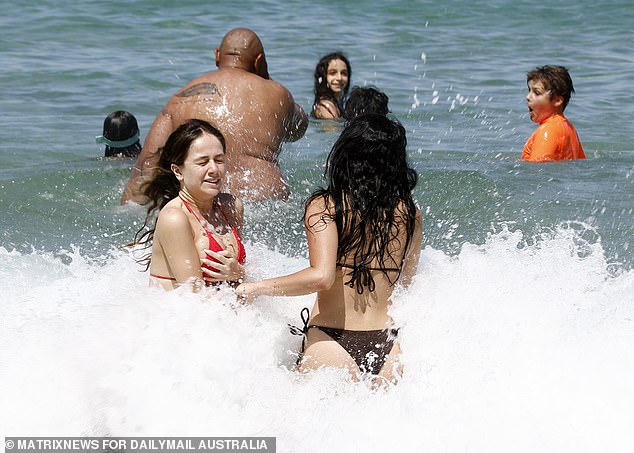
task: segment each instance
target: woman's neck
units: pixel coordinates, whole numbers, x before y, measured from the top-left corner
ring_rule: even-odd
[[[198,212],[201,216],[205,218],[210,219],[215,210],[215,202],[216,197],[202,198],[194,196],[185,189],[181,189],[179,192],[179,197],[187,203],[190,207]]]

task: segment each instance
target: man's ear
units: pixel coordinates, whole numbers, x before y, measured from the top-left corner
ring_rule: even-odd
[[[219,48],[215,48],[215,63],[217,67],[219,67],[220,59],[220,53]]]
[[[559,95],[554,95],[552,98],[552,102],[555,107],[559,109],[563,107],[564,101],[564,100],[563,96]]]
[[[268,71],[268,66],[265,55],[261,51],[256,57],[254,61],[254,73],[265,79],[270,79]]]

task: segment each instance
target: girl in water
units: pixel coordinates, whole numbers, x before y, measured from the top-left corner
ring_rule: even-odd
[[[143,186],[143,192],[150,200],[144,225],[136,234],[136,243],[151,247],[151,253],[138,261],[150,269],[150,283],[170,290],[187,283],[196,291],[206,283],[211,284],[224,281],[235,282],[244,277],[243,263],[246,257],[245,250],[240,238],[240,232],[243,221],[243,206],[240,200],[221,190],[225,175],[225,140],[220,131],[205,121],[193,119],[178,127],[169,137],[160,154],[158,165],[152,177]],[[157,212],[158,217],[153,228],[145,228]]]
[[[313,115],[319,119],[332,119],[336,120],[342,117],[344,101],[350,85],[351,73],[351,68],[348,59],[342,54],[338,52],[334,52],[321,58],[315,69],[314,76],[314,90],[315,96],[313,106]]]
[[[317,292],[317,298],[310,316],[302,312],[305,319],[303,352],[298,362],[301,371],[327,366],[347,368],[356,380],[365,372],[395,382],[400,374],[398,332],[388,314],[393,290],[397,282],[407,286],[416,272],[422,240],[422,220],[420,210],[415,206],[411,193],[417,181],[417,174],[407,164],[405,130],[401,124],[379,114],[365,114],[347,124],[328,156],[326,172],[327,187],[314,192],[305,204],[304,224],[309,248],[309,267],[289,275],[239,285],[236,289],[238,296],[248,300],[261,295],[280,296],[294,296]]]

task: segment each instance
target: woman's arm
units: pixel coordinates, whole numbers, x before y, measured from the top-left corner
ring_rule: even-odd
[[[309,267],[289,275],[267,279],[257,282],[243,283],[236,288],[236,293],[240,297],[248,300],[261,295],[284,296],[297,296],[329,289],[335,281],[338,240],[337,226],[332,218],[328,215],[323,198],[319,197],[313,200],[307,209],[304,221],[309,251]]]
[[[158,241],[158,246],[162,248],[166,267],[171,270],[172,275],[178,284],[182,284],[193,279],[201,280],[202,276],[199,253],[194,243],[194,237],[191,225],[185,213],[176,208],[167,208],[162,211],[158,218],[155,233],[155,241]]]
[[[208,249],[204,251],[208,256],[214,259],[215,261],[205,258],[200,259],[201,265],[205,265],[213,267],[217,271],[213,271],[208,268],[201,268],[204,280],[210,282],[222,282],[226,281],[231,282],[241,282],[245,275],[244,266],[237,260],[235,256],[230,256],[231,252],[224,250],[217,252]]]
[[[236,282],[242,280],[245,275],[244,266],[237,261],[237,256],[231,256],[232,252],[225,250],[217,252],[207,249],[205,249],[206,258],[201,258],[201,263],[216,269],[216,273],[207,268],[202,268],[203,278],[209,282],[224,282],[222,281]],[[242,236],[242,231],[244,215],[244,207],[241,199],[235,197],[227,193],[223,193],[219,195],[219,202],[222,212],[226,214],[229,222],[236,230],[240,239]],[[208,255],[217,261],[208,260]]]
[[[416,275],[420,256],[422,240],[422,214],[418,208],[416,212],[415,226],[412,238],[404,259],[403,270],[401,276],[401,284],[406,287],[410,285],[413,278]]]

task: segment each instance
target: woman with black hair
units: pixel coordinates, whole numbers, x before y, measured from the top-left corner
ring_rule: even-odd
[[[314,92],[315,96],[312,110],[313,116],[319,119],[332,119],[336,120],[341,118],[345,99],[349,89],[351,77],[351,67],[347,58],[341,52],[334,52],[322,57],[316,66],[314,74]]]
[[[417,181],[417,173],[407,165],[405,130],[401,124],[379,114],[366,114],[353,119],[344,129],[328,156],[326,172],[327,187],[314,192],[305,204],[304,224],[308,242],[310,266],[291,275],[238,285],[236,290],[239,297],[248,300],[261,295],[294,296],[317,292],[317,298],[310,317],[303,311],[305,342],[298,364],[301,371],[324,366],[346,367],[356,379],[366,372],[394,383],[400,374],[398,334],[388,313],[394,286],[398,283],[408,286],[416,272],[422,240],[422,217],[412,198],[412,191]]]

